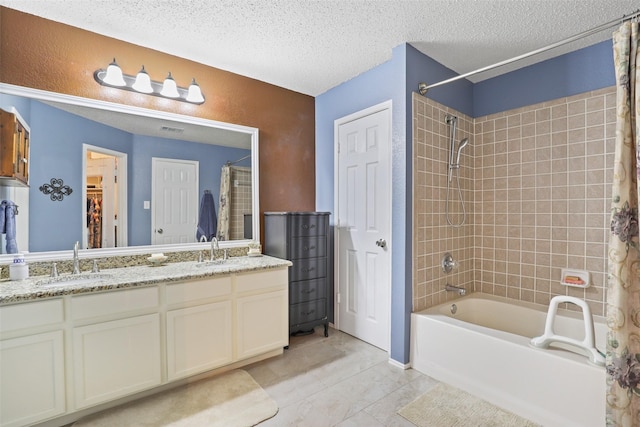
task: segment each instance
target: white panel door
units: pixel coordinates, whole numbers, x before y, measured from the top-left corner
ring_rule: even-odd
[[[198,161],[191,161],[170,159],[152,158],[152,201],[152,244],[164,244],[187,243],[196,242],[196,235],[198,208],[198,171],[199,165]]]
[[[388,351],[390,338],[390,253],[389,249],[390,235],[390,205],[391,201],[390,178],[391,109],[389,102],[343,119],[336,121],[336,137],[338,141],[337,212],[337,234],[338,319],[339,329],[380,348]]]

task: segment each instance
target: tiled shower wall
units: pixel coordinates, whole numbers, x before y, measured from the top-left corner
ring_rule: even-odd
[[[469,289],[474,288],[474,219],[473,190],[474,169],[472,163],[478,151],[473,134],[473,120],[469,117],[452,110],[421,96],[414,94],[413,109],[414,113],[414,168],[414,213],[413,217],[414,241],[414,273],[413,300],[414,312],[458,296],[445,292],[444,288],[447,283]],[[470,142],[462,152],[460,169],[453,174],[451,183],[448,179],[449,137],[449,128],[445,121],[446,114],[452,114],[458,117],[456,140],[456,146],[463,137],[470,137]],[[442,272],[441,261],[446,252],[451,254],[459,266],[448,274]],[[459,228],[448,225],[446,217],[447,203],[447,187],[449,187],[449,220],[456,225],[461,224],[464,217],[458,191],[458,171],[462,197],[467,218]]]
[[[229,234],[231,240],[235,240],[244,239],[244,218],[246,214],[252,214],[252,182],[251,169],[246,167],[231,166],[231,192],[230,199],[231,203],[230,210],[230,227]]]
[[[603,315],[605,310],[606,261],[615,128],[615,88],[612,87],[478,118],[470,122],[472,149],[462,161],[463,189],[464,199],[472,214],[469,225],[457,231],[445,225],[441,201],[443,190],[439,179],[432,183],[419,181],[447,166],[439,151],[446,150],[448,129],[444,123],[443,111],[448,109],[426,98],[414,94],[414,228],[417,232],[414,244],[414,312],[454,297],[441,290],[447,281],[473,290],[546,305],[554,295],[571,295],[585,299],[595,314]],[[561,268],[588,270],[591,274],[592,285],[586,289],[567,287],[560,285]],[[444,248],[461,260],[457,275],[445,275],[437,267]],[[470,242],[471,253],[460,242]],[[429,236],[428,230],[438,229],[437,235]],[[458,139],[467,135],[458,131]]]

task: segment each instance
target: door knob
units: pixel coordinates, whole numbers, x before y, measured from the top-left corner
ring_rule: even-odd
[[[386,246],[386,240],[382,239],[378,239],[380,240],[376,241],[376,245],[382,248],[385,248]]]
[[[163,232],[163,229],[161,228],[159,229],[157,229],[157,233],[160,234],[164,233]]]

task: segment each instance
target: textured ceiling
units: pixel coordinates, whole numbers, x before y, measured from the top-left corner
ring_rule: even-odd
[[[420,1],[346,0],[340,1],[278,0],[0,0],[0,4],[22,11],[257,79],[309,95],[316,96],[390,59],[394,46],[407,42],[437,61],[459,73],[463,73],[534,50],[631,13],[639,7],[638,0],[438,0]],[[477,81],[610,38],[613,28],[589,38],[497,71],[484,73],[470,80]]]

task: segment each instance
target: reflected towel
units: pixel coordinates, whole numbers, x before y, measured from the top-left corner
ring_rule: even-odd
[[[199,212],[199,217],[197,229],[197,236],[196,234],[197,241],[201,241],[202,236],[209,242],[216,235],[217,227],[217,217],[213,197],[210,191],[205,191],[201,200]]]
[[[16,238],[15,209],[16,207],[15,203],[9,200],[6,200],[1,203],[4,205],[4,232],[6,235],[6,253],[11,254],[18,252]]]

